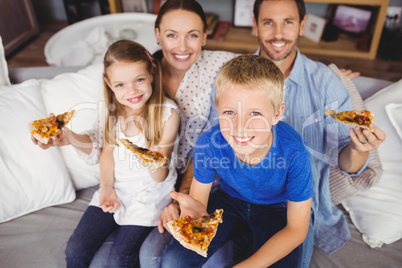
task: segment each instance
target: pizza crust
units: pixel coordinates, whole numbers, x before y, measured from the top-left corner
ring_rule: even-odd
[[[44,137],[42,138],[38,133],[34,133],[32,136],[39,141],[44,144],[47,144],[49,140],[49,138],[48,137]],[[28,129],[31,134],[35,129],[35,128],[32,124],[34,123],[32,122],[31,121],[28,125]]]

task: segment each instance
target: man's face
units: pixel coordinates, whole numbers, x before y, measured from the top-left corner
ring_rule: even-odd
[[[256,31],[258,34],[258,39],[261,50],[261,55],[273,61],[282,61],[286,59],[291,55],[295,55],[299,37],[304,33],[305,19],[300,23],[299,15],[296,3],[294,0],[271,0],[267,1],[263,1],[260,7],[258,22],[254,22],[254,27],[257,27]]]

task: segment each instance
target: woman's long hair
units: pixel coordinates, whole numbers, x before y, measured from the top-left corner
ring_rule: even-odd
[[[164,100],[164,93],[162,89],[162,75],[160,63],[140,44],[133,41],[125,40],[120,40],[110,45],[104,57],[104,70],[103,77],[108,80],[107,73],[107,69],[113,64],[117,62],[124,62],[128,63],[145,62],[147,70],[153,77],[152,88],[152,93],[141,116],[133,119],[136,125],[144,134],[149,147],[160,143],[162,131],[162,107]],[[117,138],[116,127],[119,118],[123,118],[123,106],[117,100],[114,93],[104,80],[104,93],[106,105],[108,111],[105,123],[105,140],[110,144],[117,144],[116,139]]]

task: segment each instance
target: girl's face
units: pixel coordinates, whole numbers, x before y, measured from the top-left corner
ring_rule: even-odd
[[[195,62],[196,62],[200,55],[203,43],[205,43],[207,35],[203,28],[203,23],[200,17],[196,13],[184,10],[174,10],[168,12],[162,17],[159,28],[155,28],[156,37],[162,48],[164,58],[172,68],[182,71],[188,71]]]
[[[113,92],[118,102],[124,107],[125,115],[138,114],[142,112],[146,103],[152,94],[152,85],[153,77],[147,70],[146,63],[141,61],[137,62],[124,62],[116,62],[109,66],[106,72],[107,78],[105,81]]]

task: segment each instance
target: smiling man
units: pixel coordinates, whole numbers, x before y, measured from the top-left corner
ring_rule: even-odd
[[[374,133],[358,127],[354,129],[345,125],[335,124],[325,113],[325,109],[333,109],[339,111],[353,110],[349,94],[346,89],[330,69],[323,64],[309,59],[298,51],[297,47],[299,39],[303,34],[306,20],[304,0],[256,0],[254,6],[254,29],[258,36],[260,48],[256,53],[273,61],[279,68],[285,77],[284,101],[286,108],[281,119],[289,124],[300,134],[305,141],[305,145],[311,155],[311,159],[314,188],[314,195],[312,202],[313,221],[306,240],[303,244],[303,250],[308,252],[304,256],[312,255],[312,243],[329,254],[334,252],[346,243],[350,238],[348,226],[342,212],[335,207],[331,200],[329,185],[330,165],[335,164],[343,173],[349,176],[359,176],[365,168],[370,150],[378,148],[385,138],[385,133],[373,125]],[[306,258],[303,266],[307,268],[309,258]]]

